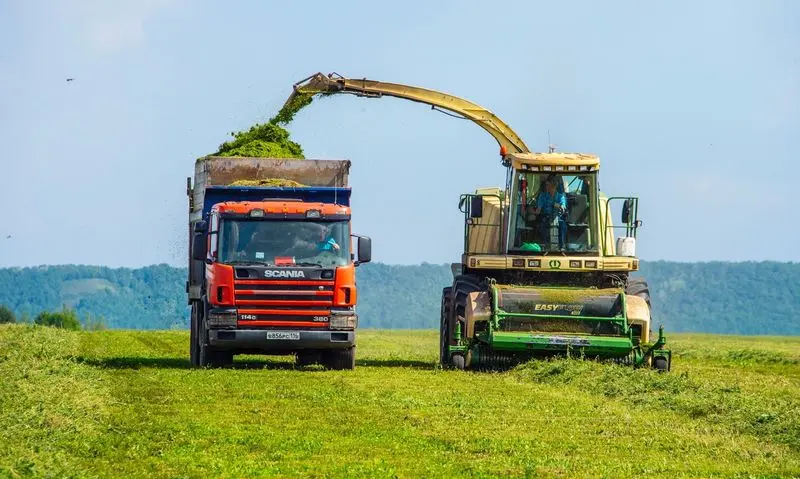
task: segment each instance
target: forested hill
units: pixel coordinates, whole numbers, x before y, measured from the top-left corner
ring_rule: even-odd
[[[768,262],[750,263],[699,263],[645,262],[640,273],[648,278],[653,298],[654,317],[670,331],[689,331],[742,334],[800,335],[800,264]],[[135,269],[71,265],[0,269],[0,305],[6,305],[21,319],[34,316],[43,310],[53,310],[65,305],[75,308],[80,317],[102,317],[109,327],[151,329],[185,328],[188,320],[185,289],[186,269],[157,265]],[[377,263],[364,265],[358,269],[360,326],[371,328],[437,328],[441,289],[451,281],[449,265],[392,266]]]

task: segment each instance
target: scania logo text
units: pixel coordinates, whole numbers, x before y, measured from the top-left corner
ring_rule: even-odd
[[[304,271],[300,270],[264,270],[264,277],[269,278],[305,278]]]

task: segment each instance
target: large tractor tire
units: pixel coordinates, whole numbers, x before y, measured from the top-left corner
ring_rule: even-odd
[[[442,293],[440,315],[440,336],[439,340],[440,350],[440,364],[442,368],[448,368],[452,365],[448,348],[451,343],[451,337],[449,325],[450,316],[450,312],[452,308],[452,287],[444,287]]]
[[[630,277],[627,282],[625,290],[626,295],[631,295],[643,298],[650,309],[651,308],[651,304],[649,288],[648,284],[645,278],[637,277]]]
[[[468,299],[470,293],[482,290],[481,280],[477,277],[470,275],[459,275],[454,280],[451,293],[452,299],[448,322],[449,336],[450,340],[454,341],[457,324],[462,324],[461,330],[462,338],[469,339],[465,338],[466,332],[464,326],[466,323],[465,319]],[[466,369],[468,366],[463,355],[456,357],[455,354],[452,360],[454,366],[458,369]]]

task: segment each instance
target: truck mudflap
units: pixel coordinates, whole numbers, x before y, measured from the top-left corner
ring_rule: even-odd
[[[322,350],[337,349],[346,349],[355,345],[355,331],[316,331],[289,329],[225,329],[215,330],[211,329],[209,333],[209,344],[217,349],[228,350],[259,350],[278,353],[289,352],[306,349]]]

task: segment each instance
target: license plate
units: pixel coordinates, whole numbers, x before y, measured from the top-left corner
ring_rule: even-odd
[[[300,340],[300,332],[267,332],[267,339],[282,340]]]

